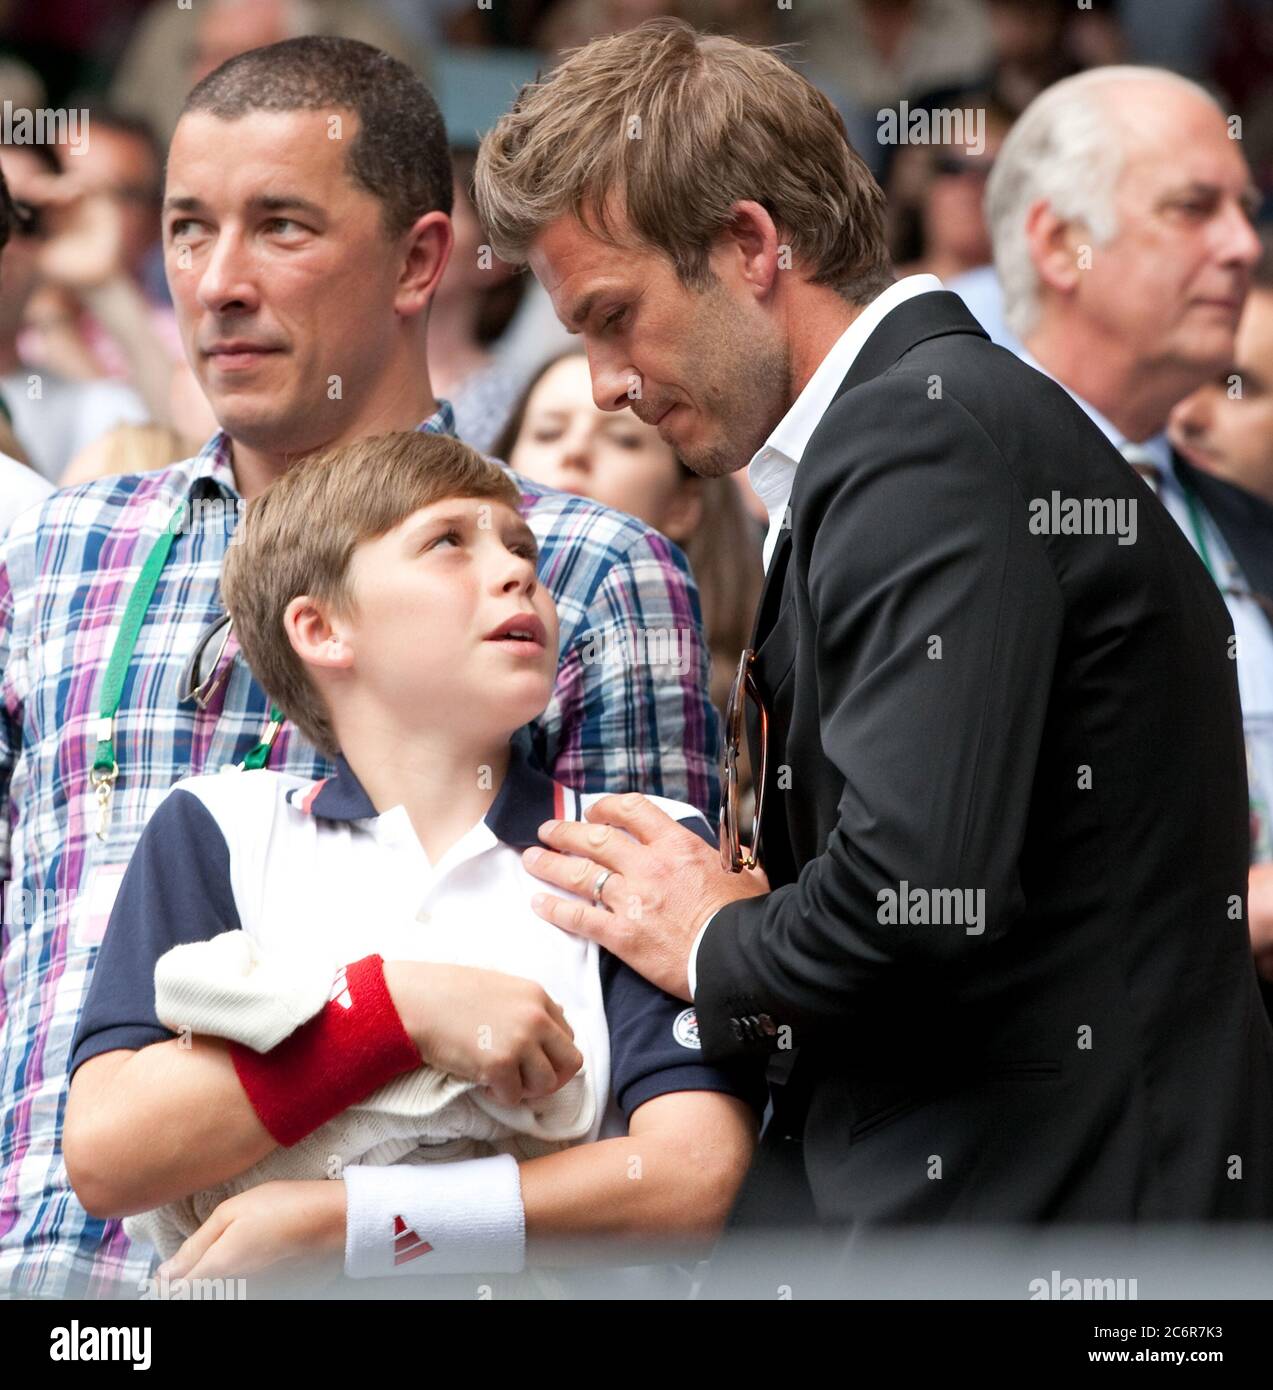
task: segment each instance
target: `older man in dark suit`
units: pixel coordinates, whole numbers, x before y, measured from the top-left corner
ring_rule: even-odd
[[[1024,347],[1023,358],[1059,381],[1147,482],[1186,536],[1226,599],[1252,776],[1252,815],[1265,820],[1273,704],[1273,507],[1241,486],[1197,468],[1170,445],[1168,415],[1189,392],[1222,376],[1233,389],[1236,330],[1262,248],[1250,220],[1260,199],[1229,117],[1206,91],[1174,73],[1149,67],[1103,67],[1057,83],[1029,105],[1003,145],[988,186],[987,202],[1006,317]],[[1273,941],[1273,878],[1255,862],[1249,880],[1249,922],[1256,955],[1266,955]],[[1253,859],[1268,859],[1268,848],[1256,844]]]

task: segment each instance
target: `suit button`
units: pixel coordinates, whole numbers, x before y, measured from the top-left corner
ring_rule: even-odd
[[[768,1014],[760,1014],[758,1021],[764,1033],[769,1036],[775,1036],[777,1029],[772,1019]]]
[[[744,1036],[740,1021],[735,1017],[731,1017],[729,1021],[732,1030],[736,1039],[742,1041]]]

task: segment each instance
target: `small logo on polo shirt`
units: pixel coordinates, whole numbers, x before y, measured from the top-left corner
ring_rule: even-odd
[[[343,1009],[350,1009],[352,1005],[352,997],[348,987],[346,968],[342,966],[339,970],[333,983],[329,997],[329,1001],[338,1001]]]
[[[673,1022],[673,1034],[676,1041],[684,1047],[694,1049],[701,1049],[695,1008],[689,1008],[682,1011]]]

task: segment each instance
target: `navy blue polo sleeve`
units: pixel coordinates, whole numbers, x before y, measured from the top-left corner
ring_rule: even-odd
[[[639,1106],[659,1095],[690,1090],[714,1091],[737,1096],[762,1115],[766,1105],[768,1091],[765,1073],[767,1059],[747,1058],[720,1064],[703,1062],[694,1006],[658,988],[604,948],[600,952],[600,973],[611,1047],[611,1088],[619,1105],[628,1120]],[[699,814],[679,822],[713,846],[717,843],[705,820]]]
[[[155,1010],[154,970],[158,959],[173,946],[210,939],[222,931],[239,929],[240,924],[231,886],[229,849],[219,824],[195,794],[176,786],[159,805],[140,836],[121,881],[96,960],[88,993],[72,1044],[69,1075],[92,1056],[116,1049],[135,1049],[178,1036],[159,1022]]]

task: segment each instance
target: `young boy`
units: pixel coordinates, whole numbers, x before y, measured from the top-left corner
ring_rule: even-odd
[[[243,1274],[286,1259],[340,1256],[349,1276],[520,1271],[541,1242],[624,1237],[701,1246],[719,1230],[751,1157],[764,1076],[701,1064],[693,1012],[590,942],[558,930],[530,909],[540,885],[520,863],[545,818],[578,818],[591,802],[534,770],[512,736],[550,699],[557,662],[557,621],[551,597],[536,581],[536,543],[518,513],[518,490],[503,470],[450,437],[412,433],[363,440],[293,469],[253,503],[223,566],[222,593],[248,664],[288,718],[338,761],[338,775],[313,785],[285,773],[230,769],[177,782],[146,827],[120,888],[74,1043],[64,1139],[68,1175],[88,1211],[103,1218],[148,1210],[224,1184],[399,1083],[437,1074],[464,1082],[490,1115],[543,1114],[574,1085],[587,1131],[521,1163],[507,1145],[471,1159],[417,1146],[401,1164],[352,1163],[256,1188],[224,1200],[182,1248],[172,1273]],[[279,962],[343,964],[320,1011],[266,1051],[164,1024],[155,1012],[155,965],[172,947],[210,941],[241,931],[259,962]],[[693,807],[656,798],[673,817],[711,834]]]

